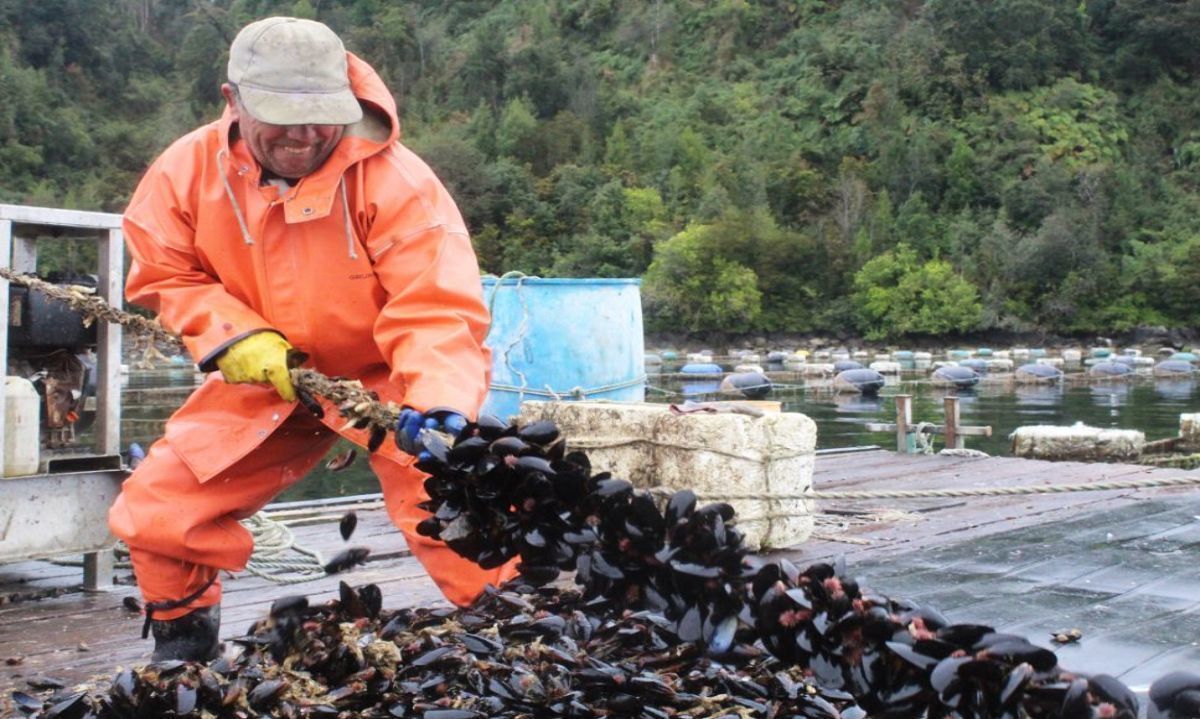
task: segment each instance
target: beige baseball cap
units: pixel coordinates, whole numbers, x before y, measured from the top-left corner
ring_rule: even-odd
[[[251,23],[240,31],[231,45],[227,74],[230,82],[236,84],[242,105],[256,119],[266,123],[283,125],[306,124],[349,124],[361,120],[362,110],[351,89],[348,77],[346,52],[340,39],[329,27],[316,21],[287,17],[272,17]]]

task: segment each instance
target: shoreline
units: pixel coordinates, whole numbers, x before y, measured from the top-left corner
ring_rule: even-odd
[[[681,352],[697,351],[708,347],[719,354],[731,354],[730,350],[750,349],[757,352],[805,350],[892,351],[901,349],[940,352],[953,348],[973,349],[977,348],[1008,349],[1022,347],[1051,349],[1105,347],[1116,349],[1127,347],[1139,347],[1147,351],[1169,350],[1179,351],[1199,343],[1200,333],[1196,328],[1139,327],[1130,330],[1102,335],[1094,333],[1067,335],[1033,331],[1023,332],[996,331],[959,335],[917,336],[896,340],[867,340],[852,332],[703,333],[673,332],[644,332],[645,347],[647,352],[671,349]]]

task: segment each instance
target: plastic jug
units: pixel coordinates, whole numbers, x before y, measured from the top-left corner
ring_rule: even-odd
[[[40,426],[40,397],[30,380],[10,375],[5,381],[5,409],[3,474],[4,478],[36,474],[39,467]]]

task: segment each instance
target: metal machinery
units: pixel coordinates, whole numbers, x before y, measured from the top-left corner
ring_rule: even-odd
[[[31,291],[15,287],[0,278],[0,366],[19,375],[40,380],[43,409],[41,445],[37,474],[0,478],[0,563],[84,553],[84,588],[102,589],[112,584],[114,538],[107,528],[107,511],[115,499],[125,474],[120,457],[120,389],[121,327],[103,322],[86,331],[72,312]],[[96,292],[114,307],[122,306],[123,240],[120,215],[0,204],[0,262],[23,274],[36,271],[38,235],[84,236],[99,242]],[[0,392],[0,437],[5,437],[5,396]],[[4,466],[4,443],[0,441],[0,467]],[[86,428],[87,436],[75,435]]]

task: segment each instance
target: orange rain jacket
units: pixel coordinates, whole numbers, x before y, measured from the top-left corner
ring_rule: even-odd
[[[215,358],[232,343],[260,329],[275,329],[310,357],[306,364],[327,375],[357,379],[387,401],[424,410],[445,406],[474,417],[487,389],[491,355],[483,343],[488,324],[477,263],[462,217],[443,186],[421,160],[399,143],[399,123],[394,99],[371,67],[348,52],[350,81],[364,108],[364,120],[350,127],[322,167],[282,193],[273,185],[260,185],[260,168],[236,133],[230,114],[177,140],[147,171],[125,214],[124,230],[133,261],[126,287],[128,300],[156,311],[163,326],[181,335],[202,371],[215,370]],[[192,492],[252,454],[300,405],[282,401],[270,385],[227,384],[214,372],[167,423],[163,442],[196,477]],[[145,463],[133,477],[109,518],[115,533],[135,547],[164,561],[143,560],[139,580],[148,599],[176,598],[196,588],[198,574],[168,558],[199,562],[199,547],[169,532],[163,525],[174,522],[148,498],[165,496],[167,484],[153,490],[170,461]],[[389,502],[389,512],[409,537],[409,543],[451,601],[467,603],[485,583],[512,575],[460,565],[445,546],[413,535],[411,511]],[[417,474],[402,486],[419,488],[420,480],[410,458],[386,441],[371,465],[388,458],[403,472]],[[326,403],[325,425],[361,445],[367,440],[365,431],[341,428],[345,421]],[[204,564],[241,568],[250,550],[231,546],[219,562],[208,556]],[[178,506],[179,521],[204,521],[201,515],[229,499],[212,495],[211,508]],[[217,601],[217,587],[196,607]]]
[[[477,262],[460,212],[429,167],[398,142],[399,122],[393,97],[370,66],[348,52],[351,85],[364,106],[364,121],[351,126],[320,170],[304,178],[282,196],[274,185],[259,186],[260,169],[243,142],[230,145],[231,115],[182,137],[149,168],[125,215],[125,235],[133,260],[126,287],[128,300],[155,311],[164,327],[180,334],[202,371],[215,370],[215,358],[230,344],[257,330],[275,329],[310,357],[307,365],[327,375],[357,378],[382,398],[422,410],[446,406],[473,417],[486,393],[491,354],[482,343],[488,326]],[[166,438],[203,482],[253,450],[298,404],[283,402],[270,387],[206,381],[173,417]],[[330,410],[324,424],[337,431],[345,421]],[[348,429],[341,434],[363,445],[365,431]],[[389,442],[382,452],[399,453]]]

